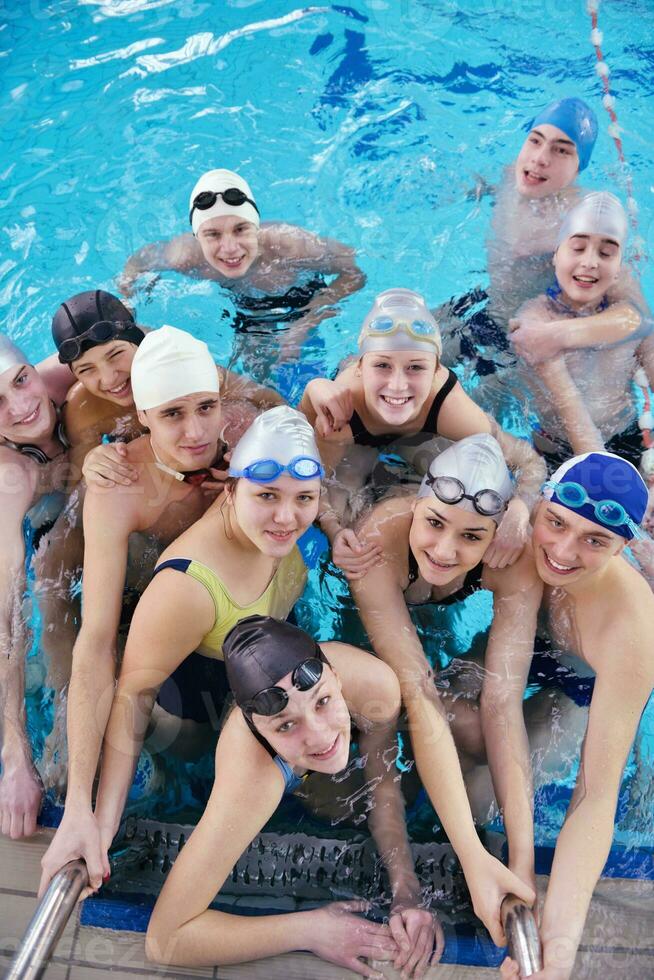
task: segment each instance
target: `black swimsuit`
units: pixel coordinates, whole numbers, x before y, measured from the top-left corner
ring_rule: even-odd
[[[460,588],[451,594],[441,599],[429,599],[424,602],[416,603],[408,602],[408,605],[424,605],[428,604],[449,605],[462,601],[475,592],[482,588],[483,564],[480,562],[467,573],[463,583]],[[419,576],[418,562],[410,548],[408,558],[408,571],[409,583],[407,588],[417,580]]]
[[[373,434],[368,431],[358,413],[354,411],[350,420],[350,426],[355,444],[369,446],[375,448],[384,448],[403,437],[403,433],[389,433]],[[432,436],[437,435],[437,426],[439,413],[446,398],[455,386],[458,380],[454,372],[448,369],[448,376],[444,384],[434,397],[422,430]]]

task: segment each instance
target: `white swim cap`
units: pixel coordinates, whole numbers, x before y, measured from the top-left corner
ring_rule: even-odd
[[[461,439],[434,458],[421,484],[418,494],[418,498],[431,496],[445,503],[452,503],[472,513],[478,513],[491,517],[499,525],[513,492],[512,480],[499,444],[490,434],[476,434]]]
[[[609,192],[593,192],[586,195],[573,207],[565,215],[557,237],[557,247],[570,236],[596,234],[616,240],[622,246],[627,238],[628,224],[624,209],[619,199]]]
[[[14,344],[6,334],[0,332],[0,374],[13,367],[21,365],[29,365],[31,362],[24,354],[21,349]]]
[[[212,218],[228,215],[237,215],[259,227],[260,223],[260,216],[255,204],[252,192],[246,180],[234,172],[224,169],[216,169],[204,173],[197,182],[191,193],[189,203],[189,211],[193,234],[197,235],[198,230],[204,222]],[[232,195],[237,199],[237,203],[228,203],[222,195],[231,189],[241,193]],[[208,205],[201,209],[196,199],[201,195],[206,195],[205,201],[200,200],[200,204],[204,203]]]
[[[364,320],[358,341],[361,354],[378,351],[425,351],[440,356],[442,348],[441,338],[438,325],[421,295],[405,288],[392,288],[381,293],[376,297],[371,309]]]
[[[186,332],[169,325],[165,325],[159,329],[147,333],[134,356],[131,369],[131,381],[134,400],[137,409],[147,410],[185,396],[202,392],[219,393],[219,380],[217,368],[206,344]]]
[[[242,476],[246,469],[261,461],[273,460],[282,467],[299,458],[316,461],[322,472],[314,431],[304,414],[286,405],[281,405],[268,410],[257,417],[238,442],[231,455],[229,470],[231,476]],[[304,474],[300,471],[299,479],[310,478],[308,469]],[[317,476],[318,472],[313,472],[310,476]]]

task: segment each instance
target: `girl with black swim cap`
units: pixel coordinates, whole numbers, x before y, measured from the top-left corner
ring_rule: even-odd
[[[457,689],[442,693],[435,683],[434,674],[409,613],[410,606],[430,604],[437,607],[458,602],[478,590],[490,588],[495,571],[482,564],[513,493],[511,478],[498,443],[487,433],[461,439],[432,460],[417,495],[386,500],[374,507],[357,531],[365,545],[377,546],[384,557],[364,574],[349,572],[351,590],[375,653],[396,672],[407,712],[414,756],[420,779],[462,864],[475,909],[498,945],[504,944],[499,911],[504,894],[511,891],[530,903],[534,899],[532,890],[485,851],[477,836],[462,774],[454,736],[461,734],[461,753],[471,750],[464,737],[468,725],[466,697],[444,697]],[[334,559],[348,573],[347,564],[335,550]]]
[[[406,833],[402,801],[393,766],[386,763],[393,753],[400,692],[392,671],[365,652],[337,641],[319,645],[302,630],[264,615],[242,618],[226,637],[223,646],[227,676],[237,705],[226,720],[217,745],[214,786],[206,810],[171,872],[154,909],[146,940],[147,957],[162,963],[193,966],[236,963],[296,950],[309,950],[321,958],[367,977],[380,976],[364,959],[389,960],[406,976],[423,977],[435,947],[434,963],[444,946],[442,930],[429,910],[420,906],[420,893]],[[242,917],[208,909],[238,859],[275,811],[283,795],[314,772],[328,776],[341,772],[348,763],[352,723],[356,726],[360,756],[366,759],[365,777],[373,788],[368,822],[389,877],[393,899],[388,925],[379,925],[354,914],[363,910],[364,902],[336,903],[310,911],[286,915]]]

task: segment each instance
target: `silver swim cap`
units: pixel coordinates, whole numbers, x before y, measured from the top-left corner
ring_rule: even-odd
[[[613,239],[623,246],[628,234],[628,223],[624,209],[619,199],[609,192],[593,192],[586,195],[566,213],[557,237],[557,247],[566,239],[575,235],[587,235],[596,234]]]
[[[251,479],[257,482],[272,482],[291,464],[289,471],[296,479],[309,479],[324,475],[313,428],[302,413],[288,406],[283,405],[272,408],[258,416],[241,438],[232,452],[228,475]],[[273,463],[277,466],[256,466],[263,463]]]
[[[204,392],[219,393],[219,380],[217,368],[206,344],[187,332],[169,325],[165,325],[159,329],[147,333],[134,356],[131,369],[131,383],[135,406],[140,410],[147,410],[188,395]]]
[[[6,334],[0,332],[0,374],[13,367],[17,366],[28,365],[31,363],[20,348],[15,345]]]
[[[513,492],[512,480],[499,444],[490,434],[476,434],[461,439],[434,458],[417,494],[419,498],[431,496],[445,503],[455,504],[468,511],[490,517],[499,525]]]
[[[204,173],[198,180],[191,193],[189,201],[189,211],[193,234],[196,235],[204,222],[215,217],[235,215],[254,224],[258,228],[260,224],[260,216],[255,206],[252,192],[246,180],[234,172],[224,169],[216,169]],[[230,195],[228,191],[237,192]],[[236,199],[229,203],[232,198]]]
[[[371,309],[364,320],[358,340],[359,349],[362,354],[379,351],[424,351],[440,356],[442,349],[441,337],[438,325],[421,295],[405,288],[392,288],[381,293],[376,297]]]

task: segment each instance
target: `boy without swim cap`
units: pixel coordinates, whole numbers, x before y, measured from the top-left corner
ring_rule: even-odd
[[[6,334],[0,332],[0,374],[1,374],[13,367],[25,365],[29,365],[30,361],[24,354],[22,350],[14,344]]]
[[[320,458],[313,428],[302,413],[287,406],[281,405],[268,410],[257,417],[238,442],[231,455],[229,470],[229,475],[241,476],[246,469],[261,461],[273,460],[283,467],[299,459],[314,460],[322,472]]]
[[[499,524],[509,501],[513,494],[513,486],[510,473],[498,442],[489,434],[475,434],[459,440],[434,458],[417,494],[419,498],[431,496],[444,502],[450,502],[442,495],[434,490],[435,482],[440,478],[460,484],[465,495],[451,502],[472,513],[485,513]],[[498,498],[502,505],[494,514],[490,506],[487,511],[483,509],[483,496],[485,491]],[[475,496],[480,501],[475,507]]]
[[[614,454],[605,451],[581,454],[563,463],[544,485],[542,493],[545,499],[560,505],[600,526],[629,540],[637,536],[638,528],[644,517],[648,501],[648,488],[635,467],[629,462]],[[615,523],[617,514],[623,513],[629,522]],[[608,519],[602,520],[604,512]],[[597,507],[604,503],[607,507]]]
[[[204,173],[197,182],[191,193],[189,201],[189,211],[193,234],[196,235],[203,223],[211,218],[237,215],[259,227],[260,217],[249,185],[246,180],[234,172],[224,169],[216,169]],[[231,198],[240,199],[240,203],[228,203]],[[229,190],[240,192],[234,195],[226,194]],[[202,206],[206,201],[210,204],[206,207]]]
[[[579,171],[584,170],[588,164],[597,138],[598,128],[597,119],[595,113],[585,102],[577,98],[564,98],[549,105],[533,118],[526,128],[529,132],[535,129],[540,125],[548,124],[556,127],[566,134],[575,144],[579,160]]]
[[[186,332],[168,325],[147,334],[134,357],[131,370],[131,384],[136,409],[147,410],[185,396],[202,392],[219,393],[219,381],[217,368],[206,344]]]
[[[304,631],[285,622],[266,616],[250,616],[239,621],[226,636],[222,646],[227,678],[236,702],[240,707],[262,691],[277,684],[280,680],[306,660],[313,658],[325,660],[317,643]]]
[[[370,352],[403,350],[410,351],[423,351],[440,356],[442,348],[441,338],[438,324],[427,307],[424,299],[420,294],[404,288],[392,288],[381,293],[376,297],[372,307],[364,320],[358,340],[359,350],[362,355]]]
[[[586,195],[566,213],[557,237],[557,246],[570,237],[577,235],[590,235],[595,234],[615,240],[622,248],[628,233],[628,223],[624,209],[619,199],[609,192],[593,192]]]
[[[136,325],[133,315],[117,297],[102,290],[91,290],[76,294],[60,305],[52,320],[52,336],[59,353],[60,363],[71,363],[87,350],[115,339],[125,340],[138,345],[145,337],[144,331]]]

